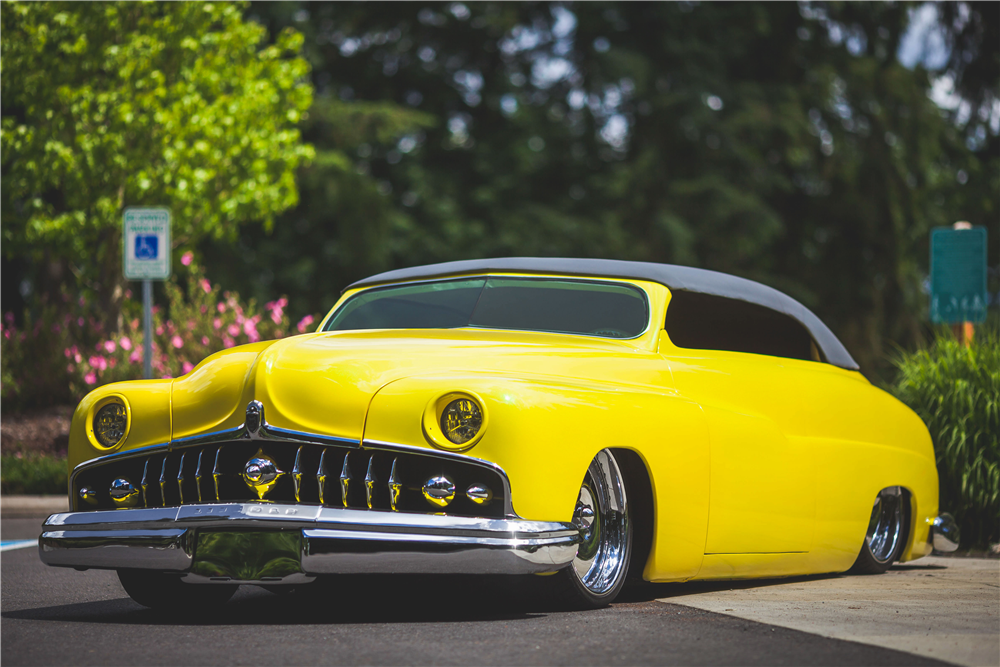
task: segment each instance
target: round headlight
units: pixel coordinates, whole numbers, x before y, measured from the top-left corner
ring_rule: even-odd
[[[126,408],[118,403],[110,403],[99,410],[95,416],[93,426],[94,434],[100,444],[105,447],[112,447],[118,444],[125,435],[127,424]]]
[[[463,444],[474,438],[481,428],[483,423],[482,412],[477,404],[473,400],[466,398],[460,398],[449,403],[443,411],[440,421],[441,430],[448,440],[456,444]]]

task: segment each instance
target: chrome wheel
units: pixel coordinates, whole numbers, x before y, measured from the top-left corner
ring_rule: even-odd
[[[897,553],[903,531],[903,515],[902,492],[900,486],[886,488],[879,493],[874,501],[869,525],[866,536],[866,543],[873,559],[880,564],[889,564],[897,557]]]
[[[580,528],[582,541],[569,572],[585,598],[592,603],[605,603],[614,598],[624,581],[630,553],[631,535],[625,486],[622,473],[611,451],[606,449],[600,451],[590,464],[581,488],[573,515],[573,523]]]

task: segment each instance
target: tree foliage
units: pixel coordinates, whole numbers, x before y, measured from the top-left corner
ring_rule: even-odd
[[[122,209],[136,205],[167,205],[173,212],[175,245],[189,244],[205,236],[234,239],[241,223],[260,220],[270,229],[276,215],[299,201],[294,170],[313,154],[296,129],[312,102],[308,63],[298,56],[303,37],[293,30],[283,30],[269,46],[262,26],[244,20],[240,4],[94,2],[90,3],[3,3],[1,12],[3,243],[6,258],[28,255],[64,262],[109,303],[121,299],[120,233]]]
[[[841,3],[568,3],[382,4],[377,12],[357,3],[254,3],[248,12],[273,30],[292,24],[304,33],[303,55],[312,63],[318,104],[389,104],[421,111],[436,122],[397,135],[354,139],[321,132],[308,135],[319,151],[334,145],[344,153],[342,184],[303,178],[303,204],[287,214],[273,237],[247,236],[245,246],[279,245],[287,258],[265,289],[301,293],[314,310],[329,304],[343,285],[372,271],[427,262],[511,254],[614,257],[696,265],[754,278],[789,292],[828,320],[869,374],[887,371],[891,344],[914,345],[925,336],[928,229],[963,219],[995,227],[1000,189],[997,157],[984,146],[970,146],[962,129],[927,96],[937,73],[903,66],[896,57],[913,5]],[[233,282],[254,281],[253,265],[223,246],[209,253]],[[379,187],[366,190],[348,186],[354,174]],[[980,25],[976,5],[968,5],[972,25]],[[994,57],[988,43],[982,57]]]

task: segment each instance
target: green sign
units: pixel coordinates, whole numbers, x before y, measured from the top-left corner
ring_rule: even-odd
[[[987,230],[983,227],[968,229],[956,229],[949,227],[940,227],[932,230],[930,259],[931,271],[930,283],[931,305],[931,320],[936,323],[984,322],[986,318],[987,302]]]

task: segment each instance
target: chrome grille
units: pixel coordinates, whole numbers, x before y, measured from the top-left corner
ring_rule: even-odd
[[[167,507],[200,503],[258,501],[258,495],[242,477],[247,462],[259,453],[271,458],[282,473],[265,497],[266,501],[320,505],[349,508],[504,518],[509,501],[506,497],[506,481],[500,472],[485,465],[438,455],[433,452],[396,451],[294,442],[241,439],[139,453],[127,452],[85,465],[74,473],[72,484],[74,507],[79,511],[115,508],[108,490],[114,480],[124,478],[141,490],[136,507]],[[425,500],[422,490],[425,481],[445,475],[455,484],[455,499],[444,509]],[[493,492],[493,498],[487,505],[477,505],[466,496],[466,490],[473,485],[487,485]],[[80,499],[80,489],[87,487],[96,501],[90,504]]]

